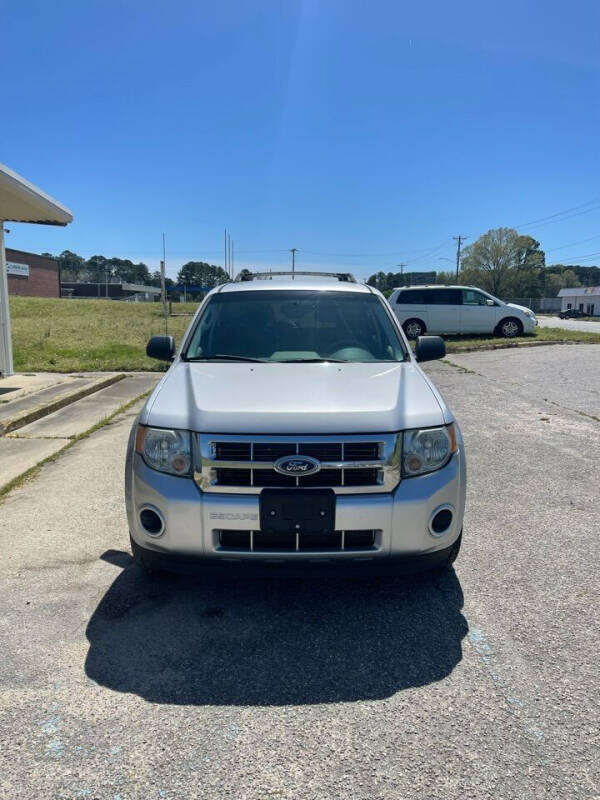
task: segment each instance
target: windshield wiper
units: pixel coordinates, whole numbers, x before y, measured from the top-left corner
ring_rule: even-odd
[[[324,363],[328,362],[337,363],[348,363],[348,359],[324,358],[301,358],[297,359],[282,359],[277,361],[276,363]]]
[[[194,362],[214,360],[236,361],[241,362],[255,362],[264,363],[266,359],[255,358],[238,355],[216,354],[216,355],[196,357],[194,358],[186,358],[185,360],[189,362]]]

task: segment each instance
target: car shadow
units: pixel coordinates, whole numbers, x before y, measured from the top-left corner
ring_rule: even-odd
[[[113,690],[136,694],[151,702],[170,704],[261,706],[298,705],[386,698],[401,690],[438,681],[449,675],[462,658],[462,641],[468,626],[462,613],[463,595],[455,570],[399,578],[343,579],[230,579],[172,576],[147,577],[126,553],[108,550],[102,558],[123,568],[90,618],[86,633],[90,643],[84,670],[92,680]]]

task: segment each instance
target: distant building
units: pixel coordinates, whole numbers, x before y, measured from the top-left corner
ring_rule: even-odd
[[[150,302],[160,298],[161,288],[139,284],[110,282],[106,283],[91,283],[61,282],[61,294],[63,298],[86,299],[104,299],[121,300],[137,302]]]
[[[589,316],[600,316],[600,286],[594,287],[586,287],[564,288],[559,291],[558,296],[562,301],[561,311],[576,309],[583,312]]]
[[[60,294],[60,274],[59,265],[56,259],[10,248],[6,248],[6,259],[8,286],[9,295],[48,297],[58,298]]]

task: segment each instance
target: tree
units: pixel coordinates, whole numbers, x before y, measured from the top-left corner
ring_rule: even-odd
[[[451,285],[456,283],[456,279],[455,272],[451,271],[443,271],[437,272],[436,279],[436,284],[443,285]]]
[[[382,291],[388,288],[392,288],[388,284],[388,277],[384,272],[380,271],[375,274],[370,276],[367,281],[367,284],[372,286]]]
[[[85,280],[90,282],[99,283],[104,282],[112,277],[111,267],[109,259],[101,255],[94,255],[85,262]]]
[[[56,257],[59,264],[61,280],[68,282],[75,282],[81,280],[81,276],[85,270],[85,259],[73,252],[68,250],[64,250]]]
[[[557,273],[563,275],[568,271],[570,276],[574,275],[577,282],[572,286],[595,286],[600,285],[600,267],[596,266],[565,265],[559,264],[555,264],[547,267],[547,272]]]
[[[541,272],[545,262],[545,254],[540,249],[540,243],[531,237],[521,235],[513,228],[499,228],[490,230],[465,249],[461,263],[461,283],[471,283],[485,289],[496,295],[508,295],[519,296],[524,293],[528,296],[538,295],[541,290]]]
[[[146,264],[142,263],[135,264],[127,259],[112,258],[108,262],[112,276],[122,282],[131,283],[146,284],[150,278],[150,273]]]
[[[202,286],[210,288],[229,281],[230,278],[228,274],[223,268],[203,262],[198,262],[190,261],[182,266],[177,276],[177,283],[195,286]]]

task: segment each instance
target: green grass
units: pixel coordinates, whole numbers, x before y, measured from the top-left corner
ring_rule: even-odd
[[[10,297],[15,371],[53,371],[58,372],[124,370],[156,370],[161,368],[160,363],[146,357],[145,346],[150,336],[164,333],[165,329],[160,305],[153,303],[126,303],[116,301],[55,299]],[[179,343],[190,321],[190,316],[168,318],[168,331]],[[196,311],[197,304],[173,304],[173,311],[179,313]]]
[[[568,330],[560,328],[537,327],[532,335],[525,335],[511,339],[495,337],[493,335],[472,337],[462,336],[451,336],[445,337],[447,353],[455,353],[467,350],[497,346],[498,347],[508,347],[525,345],[533,343],[591,343],[600,344],[600,333],[588,332],[583,332],[575,330]]]
[[[35,371],[69,372],[119,370],[128,371],[161,370],[161,363],[145,357],[145,345],[150,336],[165,333],[160,304],[148,303],[128,303],[98,300],[78,300],[10,297],[13,335],[15,370],[20,372]],[[540,342],[581,342],[600,343],[600,334],[552,328],[538,328],[533,335],[510,340],[487,337],[446,337],[447,353],[493,346],[513,346],[517,343]],[[189,315],[168,318],[168,332],[174,335],[178,345],[191,319]],[[195,303],[173,305],[173,313],[192,313],[197,307]]]

